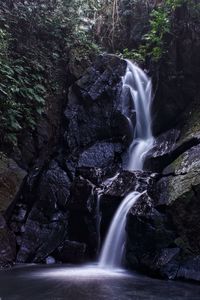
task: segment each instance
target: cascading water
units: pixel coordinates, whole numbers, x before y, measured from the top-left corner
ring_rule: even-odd
[[[130,171],[143,169],[144,160],[147,153],[151,148],[154,141],[151,128],[151,116],[150,112],[151,108],[152,92],[152,86],[151,81],[141,69],[128,60],[127,61],[127,68],[126,73],[123,79],[123,90],[125,97],[123,97],[122,106],[122,112],[128,119],[132,133],[132,142],[128,150],[128,162],[125,168]],[[125,198],[115,214],[100,255],[99,266],[103,268],[115,268],[120,266],[122,259],[125,240],[126,236],[125,231],[126,217],[128,212],[140,196],[142,194],[138,192],[132,192]],[[134,126],[133,113],[135,113],[136,119],[136,123],[135,130],[133,130]],[[127,97],[127,89],[130,96]]]
[[[153,137],[151,127],[151,114],[152,86],[151,81],[141,69],[129,61],[127,61],[127,70],[125,75],[123,79],[123,90],[129,89],[130,94],[132,103],[127,103],[125,98],[122,104],[122,111],[123,113],[131,123],[132,129],[133,127],[132,122],[130,118],[130,111],[135,112],[136,120],[136,124],[135,129],[132,133],[132,142],[129,148],[128,152],[128,163],[126,167],[129,171],[136,170],[142,170],[145,157],[147,152],[151,149],[153,142]]]

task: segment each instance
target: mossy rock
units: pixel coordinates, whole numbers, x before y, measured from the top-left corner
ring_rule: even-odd
[[[199,100],[195,106],[195,104],[193,105],[191,111],[189,108],[186,112],[185,117],[185,123],[181,131],[181,134],[180,141],[184,141],[184,140],[198,136],[200,136],[200,115],[199,104]]]
[[[178,237],[182,239],[189,250],[190,248],[193,253],[198,253],[200,250],[200,240],[199,236],[200,228],[200,155],[199,157],[200,149],[200,145],[193,147],[184,153],[167,168],[171,170],[172,175],[162,178],[158,183],[159,198],[158,205],[166,206],[166,210],[172,218]],[[188,250],[184,247],[184,252]]]

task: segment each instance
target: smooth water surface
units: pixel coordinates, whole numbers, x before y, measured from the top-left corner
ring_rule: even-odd
[[[132,299],[137,300],[146,299],[151,300],[176,299],[174,300],[185,299],[191,300],[196,299],[200,299],[200,286],[193,284],[178,282],[159,280],[149,278],[136,274],[125,273],[124,271],[112,272],[93,267],[78,268],[61,265],[51,266],[35,266],[31,266],[17,267],[13,269],[4,271],[0,271],[0,299],[3,300],[84,300],[125,300]]]

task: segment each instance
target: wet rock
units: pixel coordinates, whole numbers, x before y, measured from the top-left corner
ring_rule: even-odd
[[[59,167],[57,163],[53,161],[48,168],[41,176],[37,192],[35,195],[37,198],[35,203],[31,209],[25,224],[25,230],[22,234],[22,240],[20,249],[17,256],[17,262],[41,262],[53,252],[66,237],[67,232],[68,218],[67,210],[68,200],[70,193],[70,181],[66,173]]]
[[[66,129],[64,136],[65,137],[66,147],[69,149],[70,153],[79,153],[81,149],[87,148],[98,141],[109,139],[114,137],[120,141],[122,141],[123,137],[128,133],[122,129],[128,126],[123,125],[128,123],[125,117],[121,116],[120,132],[116,132],[116,124],[115,120],[119,120],[119,110],[121,87],[122,89],[121,76],[125,73],[126,63],[115,56],[104,55],[99,57],[92,67],[88,69],[84,75],[73,85],[69,94],[69,98],[68,105],[65,111]]]
[[[115,177],[104,181],[102,185],[102,189],[99,190],[99,197],[101,216],[101,235],[102,239],[104,239],[109,227],[111,221],[116,211],[120,204],[123,200],[130,192],[137,191],[141,192],[147,190],[152,192],[154,188],[154,179],[155,181],[154,175],[148,172],[138,171],[132,172],[121,170]]]
[[[102,143],[97,143],[93,145],[93,146],[81,153],[80,158],[79,156],[78,166],[81,167],[90,167],[103,168],[111,166],[109,165],[114,165],[117,156],[120,157],[121,152],[122,154],[123,149],[121,144],[110,143],[106,142],[100,142]]]
[[[58,260],[62,261],[64,263],[82,263],[86,258],[86,244],[77,242],[75,241],[68,241],[68,240],[58,247],[56,255],[57,255]]]
[[[16,256],[16,241],[15,236],[10,230],[7,226],[4,218],[1,214],[0,216],[0,268],[8,267],[12,265],[14,263]]]
[[[50,256],[48,256],[45,261],[47,262],[45,263],[49,265],[50,264],[55,264],[56,263],[56,259],[55,261],[54,257]]]
[[[177,273],[179,269],[180,264],[179,259],[180,253],[180,249],[177,247],[173,247],[175,248],[165,248],[161,250],[158,254],[154,263],[155,264],[153,269],[157,272],[157,274],[161,275],[161,277],[169,279],[174,279],[177,277]],[[155,267],[156,265],[156,269]]]
[[[189,149],[200,143],[200,133],[197,132],[191,135],[185,136],[181,135],[179,130],[173,129],[161,135],[155,140],[153,148],[149,152],[146,159],[144,168],[156,172],[162,172],[164,168],[165,168],[169,165],[181,155]],[[163,174],[168,174],[166,171],[170,169],[166,169]]]
[[[83,96],[90,97],[94,101],[101,97],[104,95],[114,95],[117,88],[116,84],[118,84],[121,80],[120,76],[124,75],[126,68],[126,62],[122,60],[118,57],[113,55],[100,55],[97,59],[93,66],[87,70],[86,74],[78,81],[77,80],[76,86],[80,88],[80,92]]]
[[[150,170],[154,170],[152,171],[158,172],[162,171],[165,166],[166,166],[173,160],[172,155],[175,149],[177,141],[180,136],[180,131],[175,129],[172,129],[162,134],[155,139],[154,144],[152,148],[148,153],[145,161],[145,165],[144,168]]]
[[[200,149],[200,145],[196,145],[198,146],[193,147],[187,151],[180,156],[170,165],[164,170],[163,174],[172,174],[171,176],[167,176],[162,179],[158,182],[159,196],[160,194],[159,201],[160,204],[164,203],[168,205],[173,205],[174,201],[178,200],[182,198],[189,202],[190,197],[188,198],[189,195],[195,194],[195,190],[198,194],[199,185],[200,181],[199,169],[200,165],[199,153]]]
[[[72,210],[79,210],[83,211],[92,212],[94,208],[95,205],[94,200],[93,193],[95,186],[88,180],[81,177],[77,177],[74,181],[71,188],[71,195],[69,205],[69,209]]]
[[[66,172],[59,167],[57,163],[58,162],[52,161],[50,165],[48,170],[45,172],[43,174],[40,181],[40,200],[42,203],[43,208],[44,208],[48,211],[54,211],[59,208],[62,209],[66,209],[70,193],[70,188],[71,182]]]
[[[27,220],[25,227],[25,232],[22,237],[22,241],[20,249],[17,256],[17,263],[24,263],[37,262],[35,263],[43,262],[59,245],[66,237],[67,232],[68,218],[67,213],[58,212],[52,213],[51,216],[45,215],[45,211],[42,211],[40,207],[34,206]]]
[[[153,189],[154,179],[154,174],[153,176],[150,172],[140,171],[135,171],[129,172],[131,171],[121,170],[115,177],[111,179],[109,179],[103,183],[104,188],[102,197],[101,198],[101,202],[102,204],[108,202],[108,206],[109,205],[109,201],[121,200],[132,191],[136,191],[141,192],[148,189],[149,191],[152,187]]]
[[[86,243],[88,251],[88,255],[93,258],[96,256],[98,250],[99,244],[99,234],[98,221],[99,215],[97,204],[97,199],[94,192],[95,187],[90,181],[79,176],[75,180],[72,186],[69,207],[70,216],[69,217],[69,234],[70,240],[76,241],[82,243]]]
[[[9,158],[4,155],[2,155],[0,159],[0,212],[5,212],[6,210],[15,198],[17,194],[18,193],[24,179],[27,174],[24,170],[19,167],[13,160]]]
[[[127,262],[134,267],[141,269],[152,274],[173,279],[182,277],[188,279],[199,280],[198,265],[198,261],[200,246],[199,232],[200,210],[199,202],[200,196],[200,181],[199,172],[200,162],[199,158],[200,144],[191,148],[178,157],[174,162],[165,169],[163,173],[167,174],[157,182],[156,188],[152,194],[152,199],[144,195],[144,200],[139,199],[130,212],[128,218],[127,231],[128,235],[127,252]],[[194,268],[195,261],[197,261],[197,266]]]
[[[105,169],[93,167],[79,167],[81,168],[77,168],[77,176],[80,176],[84,178],[89,180],[89,181],[95,185],[100,185],[106,177],[107,176],[108,168],[103,168]],[[111,173],[113,171],[112,167],[111,169]]]
[[[183,262],[181,264],[177,274],[177,278],[179,278],[187,280],[191,280],[200,281],[200,256],[195,256],[197,257],[193,257],[189,258]]]
[[[174,258],[178,255],[179,251],[174,242],[176,235],[173,230],[173,228],[166,214],[156,209],[154,202],[148,195],[147,193],[143,193],[131,209],[127,217],[127,224],[126,229],[127,233],[126,258],[127,264],[133,268],[138,269],[151,274],[163,276],[170,278],[175,278],[178,267],[178,264],[173,262]]]

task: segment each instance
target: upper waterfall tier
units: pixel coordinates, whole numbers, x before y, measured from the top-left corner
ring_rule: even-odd
[[[132,61],[127,60],[127,68],[125,76],[123,78],[123,88],[122,107],[122,111],[124,115],[128,118],[131,128],[134,128],[133,124],[133,120],[131,118],[131,114],[135,113],[136,121],[136,125],[134,130],[132,130],[132,141],[128,151],[128,162],[125,169],[132,170],[142,170],[146,154],[152,146],[153,142],[153,138],[151,126],[151,113],[152,91],[152,86],[151,81],[143,71],[138,67],[131,62]],[[130,96],[127,100],[127,95],[126,90],[128,90]]]

